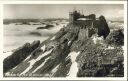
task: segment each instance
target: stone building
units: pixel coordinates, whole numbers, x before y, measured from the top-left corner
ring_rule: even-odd
[[[96,34],[96,32],[99,36],[103,36],[105,39],[106,37],[109,33],[110,31],[104,16],[101,16],[98,18],[97,19],[95,14],[91,14],[86,16],[81,14],[81,13],[77,11],[72,11],[74,12],[69,12],[69,23],[71,23],[75,25],[77,25],[77,27],[80,27],[80,31],[81,31],[84,33],[80,35],[82,35],[82,37],[85,36],[89,38],[94,34]],[[84,34],[85,32],[85,35],[83,35]]]

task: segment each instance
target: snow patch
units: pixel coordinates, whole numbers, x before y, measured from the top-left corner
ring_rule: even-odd
[[[78,56],[80,52],[72,52],[67,56],[70,57],[72,64],[69,71],[68,76],[69,77],[76,77],[77,75],[78,69],[77,65],[78,67],[76,60],[77,55]]]
[[[45,51],[46,46],[45,45],[41,47],[41,50]]]
[[[18,65],[13,68],[14,69],[15,69],[19,66]]]
[[[51,74],[52,77],[57,70],[58,70],[59,66],[58,64],[51,72],[52,76]]]
[[[34,73],[43,66],[44,66],[44,65],[49,58],[45,59],[45,60],[40,66],[35,69],[32,73]]]
[[[71,42],[70,40],[68,43],[68,46]]]
[[[47,51],[41,55],[40,56],[39,55],[37,59],[31,59],[33,60],[29,61],[29,65],[30,64],[28,68],[19,75],[21,75],[25,74],[27,72],[32,68],[36,61],[37,62],[38,61],[45,56],[51,53],[53,49],[52,49],[48,51]]]
[[[114,47],[110,46],[109,46],[105,49],[114,49]]]
[[[30,59],[31,55],[30,55],[23,61],[28,61],[26,60]]]
[[[21,73],[20,75],[23,75],[31,69],[36,61],[37,60],[32,59],[34,60],[32,60],[28,63],[30,64],[28,68]]]
[[[50,40],[54,40],[55,38],[55,36],[50,39]]]
[[[103,44],[102,41],[103,43],[103,36],[99,37],[97,36],[93,36],[92,39],[95,45],[96,44],[98,43]]]

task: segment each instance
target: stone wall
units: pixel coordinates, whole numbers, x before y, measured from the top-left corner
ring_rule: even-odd
[[[81,40],[85,40],[83,39],[88,38],[88,30],[86,29],[81,29],[79,30],[78,39]]]

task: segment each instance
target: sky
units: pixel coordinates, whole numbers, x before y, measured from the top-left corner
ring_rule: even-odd
[[[101,15],[103,15],[107,18],[109,19],[114,18],[123,18],[124,10],[124,8],[122,4],[4,4],[4,8],[3,15],[4,13],[4,18],[13,19],[19,19],[34,18],[38,19],[47,18],[68,18],[69,16],[69,12],[73,11],[74,9],[76,10],[80,10],[82,12],[83,10],[84,15],[95,14],[96,14],[97,17]]]

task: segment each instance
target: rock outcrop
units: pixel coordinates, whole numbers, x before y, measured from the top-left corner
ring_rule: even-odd
[[[109,35],[110,31],[110,30],[106,21],[105,17],[104,16],[100,16],[99,19],[98,34],[99,36],[103,36],[104,38],[104,39]]]
[[[28,43],[25,44],[21,47],[20,47],[14,51],[12,55],[4,59],[3,64],[3,69],[4,73],[18,65],[20,63],[26,58],[27,58],[27,56],[31,54],[35,49],[39,47],[40,43],[40,41],[34,41],[32,44]]]
[[[120,30],[115,30],[109,34],[107,38],[106,39],[106,43],[112,45],[116,46],[115,45],[121,46],[124,45],[124,36],[123,31],[119,29]]]

